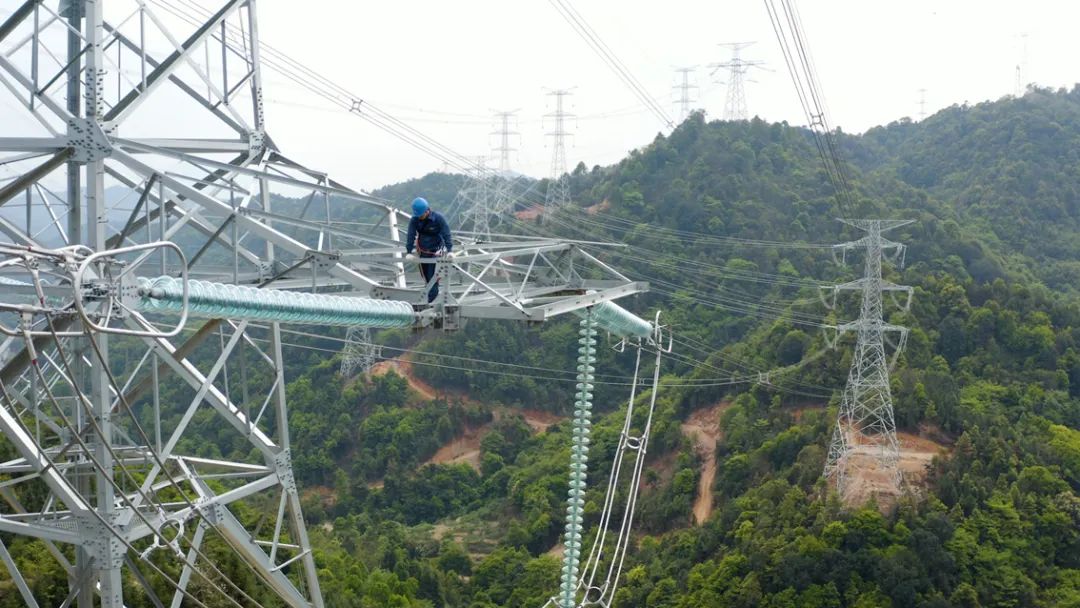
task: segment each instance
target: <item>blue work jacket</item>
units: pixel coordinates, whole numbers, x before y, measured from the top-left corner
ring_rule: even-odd
[[[451,231],[445,218],[439,212],[431,211],[427,218],[423,219],[412,217],[409,224],[406,240],[406,250],[409,254],[413,251],[414,245],[418,245],[420,253],[434,254],[443,248],[447,251],[452,251]]]

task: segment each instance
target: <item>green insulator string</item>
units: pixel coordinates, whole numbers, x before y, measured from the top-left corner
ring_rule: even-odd
[[[286,323],[373,327],[377,328],[408,327],[413,325],[416,317],[411,305],[407,302],[348,297],[267,289],[194,280],[188,282],[188,314],[193,317],[242,319],[256,321],[275,321]],[[178,313],[182,308],[183,281],[172,277],[163,276],[151,279],[139,278],[139,297],[136,308],[146,312],[165,312]]]
[[[596,323],[593,312],[590,308],[580,323],[575,409],[572,427],[572,439],[566,521],[564,540],[564,551],[559,598],[559,608],[573,608],[576,603],[576,593],[582,544],[582,532],[588,456],[591,430],[591,424],[596,336]]]

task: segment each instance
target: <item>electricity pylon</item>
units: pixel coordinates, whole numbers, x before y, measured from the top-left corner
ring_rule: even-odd
[[[518,149],[511,147],[510,141],[511,137],[520,133],[510,130],[510,121],[515,115],[518,110],[510,111],[495,111],[495,117],[499,124],[499,128],[490,135],[497,135],[499,144],[492,150],[497,154],[499,161],[499,172],[504,175],[510,173],[510,153]]]
[[[570,134],[566,127],[566,119],[574,116],[565,110],[564,101],[567,96],[571,94],[571,89],[556,89],[547,94],[555,98],[555,110],[544,117],[553,119],[555,125],[546,135],[552,138],[552,144],[553,148],[549,182],[545,198],[545,213],[550,213],[570,202],[570,193],[565,145],[565,139]]]
[[[357,326],[348,327],[345,345],[342,351],[342,356],[340,372],[343,377],[348,378],[358,373],[367,375],[381,356],[382,348],[373,343],[370,328]]]
[[[691,105],[696,100],[691,97],[691,90],[699,87],[692,83],[690,77],[696,70],[698,66],[687,66],[674,69],[676,73],[680,76],[680,81],[671,88],[679,93],[676,100],[679,110],[679,122],[682,122],[691,113]]]
[[[918,91],[920,95],[919,102],[919,120],[921,121],[925,119],[926,115],[926,95],[927,89],[921,87]]]
[[[724,120],[744,120],[748,118],[748,112],[744,87],[744,76],[753,68],[763,69],[764,61],[754,60],[746,60],[741,58],[741,51],[755,43],[751,42],[739,42],[737,43],[722,43],[718,46],[731,48],[732,59],[722,62],[713,63],[708,66],[714,70],[709,74],[714,74],[719,70],[724,69],[728,70],[727,93],[723,116]]]
[[[884,232],[909,224],[912,220],[863,220],[839,220],[867,233],[863,238],[834,246],[846,259],[847,250],[865,249],[865,270],[861,279],[827,288],[833,291],[833,306],[839,291],[857,291],[862,294],[859,319],[837,326],[838,333],[853,332],[857,335],[855,349],[824,471],[825,477],[833,481],[842,499],[854,495],[859,488],[875,494],[898,495],[900,490],[899,452],[888,372],[906,343],[907,328],[884,322],[882,293],[906,293],[907,301],[896,303],[906,310],[910,307],[912,288],[891,283],[882,279],[882,263],[886,252],[892,252],[891,260],[902,265],[905,246],[881,237]],[[893,349],[892,357],[887,356],[887,344]],[[891,341],[888,335],[897,335],[896,342]]]
[[[487,167],[487,159],[481,156],[476,158],[473,169],[462,187],[457,193],[453,206],[464,210],[461,223],[469,229],[480,242],[489,242],[491,238],[491,229],[501,211],[497,204],[497,183],[498,177],[495,172]]]

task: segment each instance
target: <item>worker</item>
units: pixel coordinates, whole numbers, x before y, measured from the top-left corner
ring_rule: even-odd
[[[441,255],[446,259],[453,259],[454,255],[452,249],[453,245],[449,226],[443,215],[431,209],[428,201],[421,197],[416,197],[412,203],[412,216],[408,228],[406,240],[406,261],[417,261],[417,256],[413,254],[414,247],[418,250],[420,259],[433,258]],[[420,263],[421,274],[426,284],[431,282],[436,273],[436,263]],[[440,291],[437,279],[428,293],[428,303],[434,301]]]

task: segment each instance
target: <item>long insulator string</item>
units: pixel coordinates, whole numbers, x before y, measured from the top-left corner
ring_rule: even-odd
[[[591,307],[580,324],[577,388],[574,417],[572,425],[572,440],[566,522],[564,540],[564,551],[559,600],[559,608],[571,608],[575,606],[581,548],[583,515],[584,511],[588,455],[591,431],[591,425],[596,336],[596,322]]]
[[[290,323],[387,328],[413,326],[416,315],[408,302],[253,288],[255,287],[190,280],[188,284],[188,314],[193,317],[238,319]],[[180,312],[183,308],[183,281],[173,277],[164,276],[151,279],[140,278],[137,308],[147,312]]]

